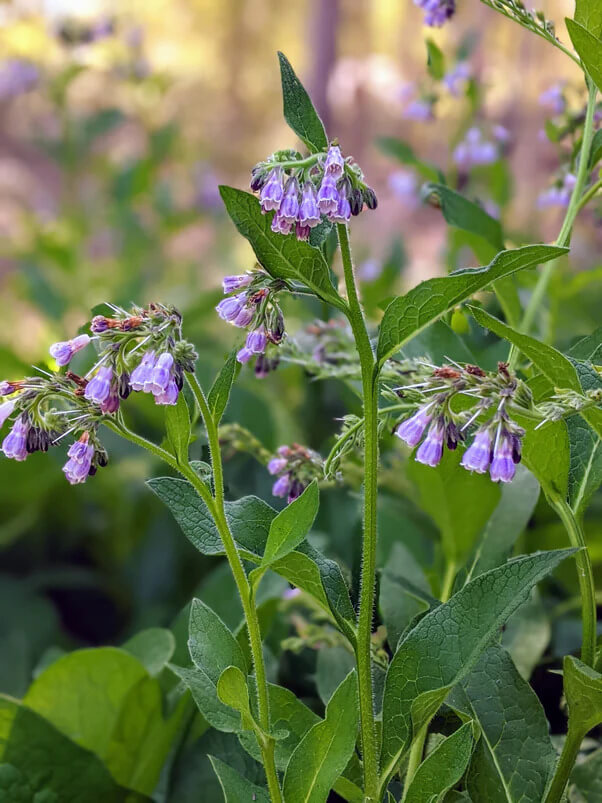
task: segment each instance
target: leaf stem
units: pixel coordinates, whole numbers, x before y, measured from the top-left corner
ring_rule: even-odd
[[[544,803],[559,803],[562,799],[579,751],[581,743],[583,739],[583,734],[574,730],[569,724],[568,733],[550,786],[547,793]]]
[[[378,428],[378,390],[375,359],[357,291],[355,280],[347,226],[343,224],[337,224],[337,229],[348,300],[347,316],[351,326],[359,356],[362,377],[363,407],[365,427],[364,438],[364,503],[362,561],[356,650],[360,711],[360,722],[364,778],[364,802],[377,803],[379,792],[378,746],[375,726],[371,658],[371,642],[375,587],[377,527]]]

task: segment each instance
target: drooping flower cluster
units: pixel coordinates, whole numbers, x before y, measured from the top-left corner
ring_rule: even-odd
[[[7,398],[0,406],[0,428],[10,417],[14,417],[14,425],[1,444],[6,457],[21,461],[35,451],[46,451],[73,432],[78,438],[67,451],[68,460],[63,469],[69,482],[73,484],[82,483],[99,468],[107,464],[108,456],[98,439],[98,428],[107,416],[114,416],[133,390],[152,394],[157,405],[175,405],[184,382],[184,371],[193,371],[196,354],[192,346],[181,338],[181,317],[175,309],[152,304],[145,308],[136,307],[130,312],[113,307],[111,316],[96,315],[89,326],[93,335],[81,334],[68,341],[54,343],[49,352],[61,369],[67,367],[75,355],[93,342],[97,349],[98,359],[84,377],[69,370],[50,373],[40,369],[40,375],[15,381],[0,382],[0,395]]]
[[[440,462],[445,446],[452,451],[465,440],[471,428],[479,422],[473,440],[464,453],[460,464],[467,470],[482,474],[488,472],[494,482],[510,482],[514,477],[516,464],[521,460],[521,447],[524,430],[511,419],[508,407],[512,405],[527,408],[531,403],[530,393],[524,384],[510,372],[506,363],[499,363],[497,373],[487,373],[475,365],[434,367],[432,374],[425,381],[398,390],[398,395],[405,396],[408,390],[419,392],[422,398],[420,406],[412,416],[398,423],[394,433],[409,446],[418,448],[414,459],[433,468]],[[469,410],[455,411],[451,403],[458,397],[477,399],[477,405]]]
[[[311,482],[314,478],[323,478],[323,461],[320,455],[312,450],[295,443],[290,446],[285,445],[278,448],[276,454],[268,463],[267,467],[270,474],[277,477],[272,488],[272,494],[277,497],[286,497],[289,504],[297,498]]]
[[[285,336],[284,318],[276,297],[280,291],[291,288],[285,280],[273,279],[265,271],[255,270],[245,274],[226,276],[223,281],[223,289],[227,297],[218,303],[216,309],[219,316],[224,320],[248,331],[244,347],[238,351],[237,360],[244,365],[256,356],[255,372],[258,377],[263,377],[278,366],[278,357],[274,355],[275,348],[281,344]]]
[[[274,212],[271,224],[272,231],[285,235],[294,231],[298,240],[308,240],[312,229],[325,220],[335,223],[347,223],[352,215],[357,215],[362,211],[364,204],[370,209],[376,208],[377,200],[374,191],[365,184],[362,171],[350,157],[344,158],[338,145],[332,143],[326,153],[320,153],[304,158],[295,150],[278,151],[263,162],[258,163],[252,170],[251,189],[259,194],[263,213]]]
[[[424,11],[424,24],[433,27],[441,27],[446,21],[452,17],[456,9],[455,0],[414,0],[415,4]]]

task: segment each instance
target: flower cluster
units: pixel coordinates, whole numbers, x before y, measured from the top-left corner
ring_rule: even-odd
[[[73,484],[81,483],[108,462],[108,456],[98,438],[98,427],[109,417],[115,416],[122,402],[134,391],[150,393],[158,405],[175,405],[183,385],[184,371],[193,371],[196,354],[192,346],[181,338],[181,317],[175,309],[152,304],[145,308],[136,307],[129,312],[115,307],[111,316],[96,315],[89,324],[92,335],[81,334],[68,341],[57,342],[50,347],[50,352],[60,369],[66,368],[76,354],[93,342],[97,349],[99,359],[83,377],[70,370],[51,373],[40,370],[40,376],[0,382],[0,396],[7,398],[0,406],[0,428],[13,415],[13,427],[1,443],[5,457],[21,461],[34,451],[46,451],[72,432],[78,437],[67,452],[68,459],[63,469],[69,482]]]
[[[277,497],[286,497],[289,504],[297,498],[311,482],[314,478],[323,478],[323,461],[320,455],[312,450],[297,444],[293,444],[289,446],[282,446],[278,448],[275,456],[270,459],[267,466],[269,473],[277,477],[272,488],[273,495]]]
[[[456,9],[455,0],[414,0],[415,4],[424,11],[424,24],[433,27],[441,27],[446,21],[452,17]]]
[[[374,191],[365,184],[361,169],[350,157],[344,158],[338,145],[332,144],[326,153],[317,154],[304,158],[296,151],[279,151],[253,168],[250,187],[254,192],[258,192],[263,213],[274,212],[271,225],[272,231],[285,235],[294,231],[298,240],[308,240],[312,229],[325,220],[335,223],[347,223],[352,215],[357,215],[362,211],[364,204],[371,209],[377,208],[377,200]]]
[[[466,133],[464,139],[455,147],[453,154],[453,159],[457,166],[464,169],[469,169],[475,166],[492,164],[498,160],[500,155],[498,145],[493,142],[484,139],[481,130],[475,127],[471,127]]]
[[[552,207],[568,207],[572,193],[576,183],[576,177],[572,172],[567,172],[562,179],[560,179],[552,186],[543,191],[538,195],[537,202],[537,206],[540,210]]]
[[[454,451],[460,442],[465,440],[467,433],[477,420],[481,421],[470,445],[464,453],[460,464],[467,470],[482,474],[488,471],[493,482],[509,482],[514,478],[516,464],[521,460],[521,446],[524,430],[510,418],[508,409],[511,404],[525,408],[531,404],[531,397],[527,387],[510,372],[506,363],[499,363],[497,373],[487,373],[475,365],[435,367],[431,376],[424,381],[398,390],[399,395],[405,395],[409,389],[419,392],[422,402],[414,414],[397,425],[394,433],[409,446],[418,448],[414,459],[433,468],[442,458],[444,447]],[[451,408],[452,400],[459,396],[477,398],[476,408],[456,412]]]
[[[223,281],[223,289],[226,296],[216,307],[219,316],[224,320],[248,331],[244,347],[237,352],[237,360],[244,365],[256,356],[255,375],[262,378],[277,367],[279,361],[277,356],[269,356],[282,343],[285,336],[284,318],[277,300],[278,293],[285,289],[291,289],[286,281],[278,279],[274,280],[264,270],[255,270],[244,274],[226,276]]]

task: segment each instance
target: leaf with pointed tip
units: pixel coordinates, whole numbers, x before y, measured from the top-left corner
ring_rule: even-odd
[[[385,687],[383,707],[384,715],[381,762],[384,779],[388,779],[409,745],[412,735],[431,718],[450,689],[467,675],[506,620],[526,598],[532,587],[575,551],[568,549],[520,557],[475,578],[449,600],[424,616],[401,643],[389,666]]]
[[[602,723],[602,675],[573,656],[566,656],[563,665],[564,689],[569,711],[569,730],[579,733],[583,736],[593,728]]]
[[[577,22],[573,20],[565,18],[567,29],[573,45],[579,56],[585,68],[598,88],[602,91],[602,40]]]
[[[379,365],[381,364],[413,337],[446,312],[484,288],[492,282],[526,268],[532,267],[558,257],[567,252],[568,249],[542,245],[530,245],[519,249],[500,252],[488,266],[457,271],[446,276],[427,280],[419,284],[405,295],[396,299],[387,307],[380,329],[378,352]]]
[[[570,459],[568,479],[568,501],[573,511],[577,514],[581,514],[586,508],[590,500],[602,482],[602,440],[599,434],[593,431],[589,424],[579,416],[572,416],[566,422],[568,431],[570,454]]]
[[[602,357],[602,325],[591,334],[581,338],[571,347],[568,353],[573,359],[588,361],[592,363],[598,362]],[[596,133],[599,135],[601,156],[602,156],[602,128]]]
[[[595,37],[602,38],[602,4],[597,0],[576,0],[574,17],[575,21],[581,25]]]
[[[484,239],[499,251],[503,251],[504,245],[502,228],[500,222],[491,216],[480,206],[443,184],[431,183],[424,185],[421,194],[425,199],[434,195],[438,199],[444,219],[448,224],[477,235]]]
[[[252,783],[234,769],[213,756],[209,756],[209,759],[221,786],[224,796],[224,803],[240,803],[243,801],[255,801],[258,803],[270,803],[270,798],[266,789],[258,786]]]
[[[438,800],[462,778],[469,762],[473,748],[472,723],[466,723],[439,744],[419,766],[412,780],[404,797],[404,803],[431,803]]]
[[[318,152],[324,150],[328,147],[328,141],[324,126],[315,109],[307,92],[299,80],[286,56],[279,50],[278,55],[280,66],[283,101],[283,112],[286,122],[312,152]]]
[[[208,394],[207,401],[213,416],[215,423],[219,423],[227,406],[233,384],[240,370],[241,365],[236,358],[237,349],[233,349],[226,360],[215,380]]]
[[[253,729],[254,723],[251,714],[249,700],[249,692],[245,674],[236,666],[228,666],[221,674],[218,680],[217,687],[217,695],[221,702],[239,712],[241,716],[242,725],[245,730],[249,730]]]
[[[312,527],[319,508],[319,493],[317,480],[313,480],[299,497],[286,507],[272,520],[261,564],[266,567],[283,558],[295,549],[305,539]]]
[[[127,651],[139,660],[151,676],[157,675],[161,672],[173,655],[176,644],[174,636],[169,629],[155,627],[140,631],[122,645],[122,649]]]
[[[178,463],[182,465],[187,464],[188,458],[188,448],[190,440],[190,434],[191,428],[189,410],[183,393],[179,393],[176,405],[165,405],[165,411],[166,433],[174,455]]]
[[[294,234],[284,236],[271,230],[271,215],[263,215],[257,198],[247,192],[226,186],[220,186],[220,193],[229,215],[238,230],[250,243],[261,265],[275,278],[299,281],[315,292],[319,297],[340,309],[345,309],[345,303],[338,294],[332,283],[328,266],[321,251],[305,242],[297,240]]]
[[[324,803],[330,791],[345,769],[354,751],[358,724],[358,698],[356,672],[351,672],[335,692],[327,705],[324,719],[316,724],[308,731],[292,754],[286,769],[283,786],[285,803]]]

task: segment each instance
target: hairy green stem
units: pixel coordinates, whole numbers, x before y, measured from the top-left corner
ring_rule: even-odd
[[[356,287],[347,226],[339,223],[337,228],[348,300],[347,315],[351,326],[359,356],[362,380],[364,423],[364,504],[362,562],[356,652],[360,710],[360,723],[364,779],[364,801],[372,803],[378,801],[379,787],[378,744],[375,726],[371,658],[371,642],[375,587],[377,527],[378,426],[378,391],[374,356]]]
[[[602,189],[602,178],[596,182],[586,191],[582,197],[579,202],[577,212],[581,211],[598,192]]]
[[[565,790],[577,757],[584,734],[573,729],[569,726],[568,733],[551,783],[546,796],[544,803],[560,803],[563,799]]]

